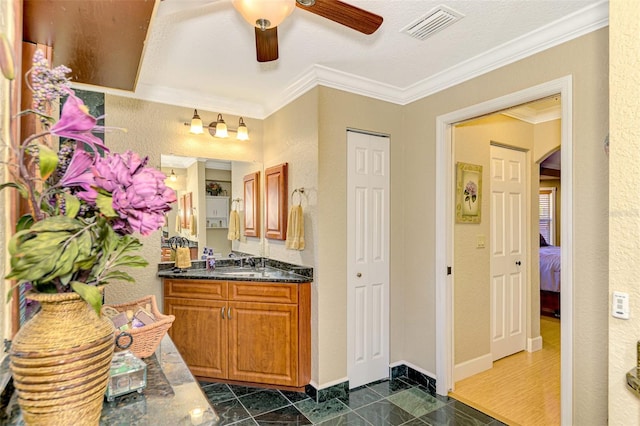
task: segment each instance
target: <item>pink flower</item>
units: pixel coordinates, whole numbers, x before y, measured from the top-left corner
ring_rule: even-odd
[[[159,171],[153,168],[146,167],[148,158],[141,159],[137,154],[127,150],[122,154],[115,154],[102,158],[98,158],[93,169],[98,187],[112,193],[112,206],[120,218],[114,221],[114,228],[121,233],[139,232],[143,235],[148,235],[163,226],[165,213],[171,209],[170,204],[176,201],[175,192],[164,184],[165,175]]]
[[[72,91],[69,91],[69,95],[62,109],[60,120],[52,126],[50,130],[52,134],[59,136],[77,140],[80,143],[82,143],[89,147],[92,151],[96,152],[100,150],[104,152],[110,152],[99,138],[92,134],[92,131],[99,131],[104,129],[100,126],[97,126],[97,119],[90,115],[88,109],[84,104],[82,100],[75,96]]]
[[[82,189],[76,193],[78,198],[88,202],[94,204],[98,194],[96,190],[93,188],[96,184],[95,178],[90,166],[94,165],[95,158],[86,152],[80,150],[76,150],[66,171],[59,183],[64,187],[78,187]]]

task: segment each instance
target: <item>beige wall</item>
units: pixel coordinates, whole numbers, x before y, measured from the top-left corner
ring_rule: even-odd
[[[528,171],[535,171],[531,154],[534,142],[534,125],[499,114],[469,121],[454,127],[455,161],[475,164],[483,167],[482,209],[481,224],[454,224],[454,261],[455,269],[454,300],[454,366],[491,353],[490,328],[490,244],[491,239],[490,214],[490,146],[492,141],[503,145],[523,149],[527,152]],[[527,333],[528,337],[539,337],[539,322],[534,320],[535,324],[528,328]],[[537,254],[538,240],[530,239],[529,258]],[[477,236],[484,236],[487,248],[477,248]],[[532,292],[529,298],[531,304],[539,303],[539,295]],[[537,189],[537,174],[532,177],[530,172],[528,178],[533,187]],[[529,208],[534,202],[537,207],[537,192],[535,197],[529,197]],[[532,271],[531,267],[527,269],[529,283]],[[537,224],[535,230],[530,231],[536,235]],[[538,264],[529,262],[530,266]]]
[[[264,123],[265,133],[264,166],[266,168],[283,163],[288,163],[288,195],[289,208],[292,200],[291,195],[295,188],[304,188],[302,203],[304,217],[305,249],[301,251],[285,249],[284,242],[267,239],[265,248],[269,257],[296,264],[314,266],[314,281],[312,285],[312,382],[317,386],[322,382],[318,381],[320,365],[320,355],[318,337],[319,291],[322,277],[318,269],[318,235],[319,231],[318,208],[318,95],[319,89],[313,89],[281,109],[267,118]],[[294,202],[300,201],[297,194]]]
[[[640,262],[640,209],[638,204],[637,183],[640,178],[640,138],[638,132],[640,120],[640,58],[637,53],[640,49],[640,2],[616,0],[610,3],[610,21],[611,29],[610,42],[611,54],[610,58],[611,114],[609,199],[609,293],[616,291],[628,292],[630,299],[630,321],[608,317],[609,335],[602,333],[600,345],[605,346],[608,340],[608,383],[609,425],[638,425],[640,417],[640,405],[638,399],[626,388],[625,374],[637,365],[636,343],[640,338],[640,283],[638,269]],[[609,298],[604,293],[598,303],[607,306]],[[601,199],[602,209],[606,209],[607,199]],[[597,260],[607,266],[607,258]]]
[[[402,221],[407,224],[404,252],[412,254],[404,260],[405,304],[406,320],[404,354],[406,360],[429,371],[435,371],[435,352],[432,331],[435,327],[433,245],[435,222],[432,202],[435,189],[426,182],[434,182],[435,124],[437,116],[568,75],[573,76],[573,141],[574,172],[573,214],[570,219],[574,227],[573,253],[574,257],[574,359],[574,402],[573,411],[575,424],[606,424],[607,410],[602,388],[606,380],[607,350],[604,344],[607,334],[607,261],[607,230],[608,164],[602,150],[602,142],[608,131],[608,29],[603,29],[550,49],[410,104],[405,109],[405,121],[411,124],[414,139],[404,146],[402,164],[403,176],[395,177],[404,182],[406,194],[423,193],[421,198],[406,197]]]
[[[435,372],[434,207],[441,200],[434,200],[435,117],[569,74],[573,75],[574,201],[573,205],[574,245],[574,418],[574,424],[605,424],[607,420],[606,384],[607,342],[608,248],[608,163],[602,152],[602,141],[608,130],[608,29],[603,29],[453,87],[403,107],[322,87],[313,90],[299,99],[311,113],[317,107],[317,114],[305,117],[297,124],[275,114],[264,122],[264,141],[281,144],[280,136],[299,125],[317,127],[317,183],[311,175],[297,179],[294,185],[317,187],[315,215],[308,218],[318,228],[311,228],[317,279],[314,284],[313,379],[319,386],[346,377],[346,213],[346,128],[351,127],[391,134],[391,361],[405,360],[427,371]],[[150,165],[159,166],[161,152],[233,160],[281,162],[277,152],[262,153],[263,121],[246,119],[252,138],[250,144],[235,144],[233,140],[213,142],[209,135],[188,135],[182,123],[190,119],[193,110],[113,96],[106,96],[107,125],[129,128],[129,133],[107,133],[107,143],[115,152],[130,148],[150,157]],[[626,409],[632,413],[628,419],[637,422],[637,405],[630,400],[620,373],[633,365],[634,342],[638,335],[638,321],[612,323],[612,360],[620,367],[610,372],[611,417],[623,416]],[[640,300],[631,261],[640,251],[626,239],[612,237],[612,253],[621,254],[618,263],[612,256],[612,281],[631,292],[632,300]],[[112,303],[161,292],[155,268],[131,271],[138,283],[110,285],[107,292],[107,302]],[[629,159],[619,159],[620,184],[611,187],[622,193],[621,212],[633,206],[633,185],[623,187],[624,173],[634,168],[638,158],[634,126],[622,129],[622,137],[632,148],[611,156],[614,160],[626,154]],[[159,251],[160,239],[157,233],[144,240],[143,255],[153,262]],[[626,55],[619,60],[620,75],[637,73],[638,66]],[[612,232],[619,235],[636,232],[636,220],[627,225],[620,220]],[[314,147],[314,131],[307,129],[300,140]],[[616,19],[629,19],[628,27],[637,25],[638,12],[633,23],[625,10]],[[290,139],[289,152],[299,155],[297,140]],[[297,111],[286,111],[297,102],[282,110],[283,117],[295,116]],[[636,116],[628,112],[619,116],[636,123]],[[628,41],[623,46],[634,52],[638,46]],[[300,166],[288,158],[292,171]],[[201,117],[215,114],[201,111]],[[317,97],[316,107],[310,97]],[[638,34],[635,26],[630,33]],[[226,117],[231,122],[238,118]]]
[[[262,120],[244,119],[250,131],[251,143],[238,143],[232,138],[223,140],[212,138],[209,134],[191,135],[183,123],[189,121],[193,113],[192,109],[114,96],[105,95],[106,126],[126,128],[127,132],[114,131],[106,133],[106,144],[112,151],[119,152],[130,149],[149,157],[149,165],[160,167],[160,154],[169,154],[243,161],[256,161],[261,165],[262,153]],[[156,276],[157,270],[155,266],[160,252],[160,233],[156,232],[148,237],[140,238],[144,245],[141,254],[149,261],[151,266],[147,268],[130,270],[132,276],[136,279],[136,283],[111,283],[105,291],[107,304],[133,300],[152,293],[161,301],[161,280]],[[216,117],[214,112],[199,111],[200,115],[206,121],[208,117]],[[229,122],[236,122],[239,117],[224,117]],[[203,230],[204,222],[199,225],[199,229]]]
[[[402,262],[404,253],[402,216],[405,184],[403,178],[401,162],[404,141],[402,107],[324,87],[319,87],[319,124],[318,195],[319,251],[316,266],[318,273],[318,330],[319,374],[317,380],[322,384],[346,378],[347,374],[346,288],[347,282],[346,266],[347,228],[346,200],[347,164],[346,128],[365,130],[390,135],[390,173],[391,177],[390,194],[390,300],[390,358],[392,362],[402,359],[403,338],[405,329],[402,308],[403,281],[402,276]],[[417,199],[423,197],[419,191],[411,195]],[[431,259],[421,259],[423,263]]]

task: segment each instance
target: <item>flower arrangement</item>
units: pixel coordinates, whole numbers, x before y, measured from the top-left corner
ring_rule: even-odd
[[[112,153],[94,133],[106,131],[88,111],[82,100],[76,96],[66,75],[70,70],[64,65],[51,69],[42,52],[37,51],[33,58],[33,66],[25,77],[33,93],[33,108],[18,115],[32,114],[40,118],[41,129],[21,142],[10,141],[11,160],[7,165],[11,180],[0,185],[0,189],[14,188],[26,201],[29,211],[17,220],[16,231],[9,243],[11,271],[7,278],[30,284],[33,290],[47,293],[76,292],[99,312],[102,298],[98,287],[112,280],[134,281],[129,274],[117,269],[123,267],[145,267],[149,262],[134,253],[143,246],[133,233],[145,236],[163,227],[166,213],[176,200],[174,192],[164,184],[166,175],[146,165],[148,160],[131,151]],[[66,96],[58,121],[47,115],[52,103]],[[6,46],[0,50],[5,78],[13,77],[5,60],[9,56]],[[60,139],[56,146],[54,135]]]

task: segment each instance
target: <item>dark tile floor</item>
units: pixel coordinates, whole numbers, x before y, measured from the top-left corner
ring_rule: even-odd
[[[347,425],[361,426],[404,425],[408,426],[429,425],[488,425],[495,426],[504,424],[452,398],[430,395],[428,390],[407,378],[403,377],[395,379],[377,382],[351,390],[347,399],[334,399],[321,403],[316,403],[305,394],[292,392],[214,383],[201,382],[202,387],[212,406],[220,417],[220,425],[246,426],[251,425],[314,425],[318,424],[330,426]]]

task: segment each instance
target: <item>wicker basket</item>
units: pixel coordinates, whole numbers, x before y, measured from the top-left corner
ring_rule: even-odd
[[[151,356],[156,350],[167,331],[171,326],[175,319],[175,315],[165,315],[159,312],[154,294],[140,299],[122,304],[110,305],[104,305],[103,309],[108,306],[115,309],[120,312],[125,312],[129,310],[138,311],[136,309],[150,307],[150,311],[156,319],[154,323],[138,328],[133,328],[125,331],[130,334],[132,339],[131,345],[125,348],[132,351],[138,358],[145,358]],[[117,329],[114,335],[114,339],[118,339],[122,332]],[[115,352],[123,350],[116,345]]]

